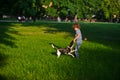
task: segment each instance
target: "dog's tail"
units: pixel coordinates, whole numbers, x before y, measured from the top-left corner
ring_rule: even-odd
[[[55,50],[59,49],[52,43],[49,44],[53,47],[51,48],[54,48]]]
[[[56,48],[53,43],[52,45],[51,43],[52,48]]]

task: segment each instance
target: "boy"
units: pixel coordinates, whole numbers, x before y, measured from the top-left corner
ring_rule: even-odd
[[[76,42],[75,51],[76,49],[75,53],[75,57],[78,58],[79,56],[78,50],[82,43],[82,35],[80,29],[80,25],[76,23],[76,24],[73,25],[73,29],[75,30],[76,34],[75,33],[75,38],[73,40],[75,44]]]

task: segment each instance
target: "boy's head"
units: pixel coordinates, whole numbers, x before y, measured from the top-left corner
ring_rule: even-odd
[[[73,29],[75,29],[73,30],[80,29],[80,25],[77,23],[76,22],[73,26]]]

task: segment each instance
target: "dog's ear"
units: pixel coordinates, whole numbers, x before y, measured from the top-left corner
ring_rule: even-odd
[[[69,48],[70,46],[71,48],[74,43],[73,39],[70,43]]]

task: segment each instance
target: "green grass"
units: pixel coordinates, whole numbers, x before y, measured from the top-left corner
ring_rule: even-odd
[[[88,41],[83,41],[83,43],[79,50],[79,59],[75,59],[70,56],[64,55],[60,55],[62,56],[58,59],[55,53],[55,50],[51,48],[52,47],[48,44],[51,43],[51,42],[55,44],[60,47],[66,47],[69,43],[74,37],[74,32],[72,29],[72,24],[74,23],[54,23],[38,22],[34,23],[0,23],[0,80],[120,80],[119,73],[120,75],[120,24],[104,23],[80,23],[81,25],[81,30],[83,35],[83,39],[87,36]]]

